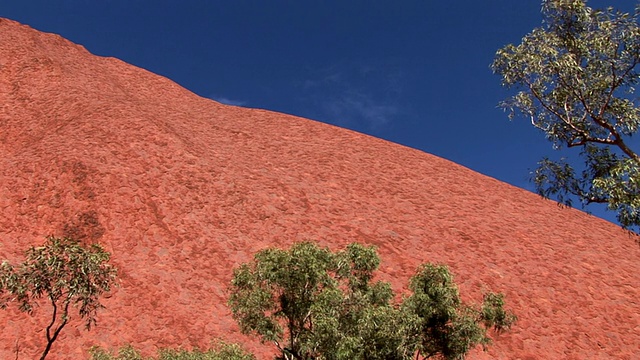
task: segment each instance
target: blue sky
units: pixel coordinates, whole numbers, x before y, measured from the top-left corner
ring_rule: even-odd
[[[0,16],[21,22],[39,30],[56,33],[85,47],[94,54],[115,57],[173,80],[195,93],[224,103],[288,113],[344,127],[435,154],[497,179],[530,190],[529,173],[543,155],[555,155],[545,137],[522,118],[511,122],[496,103],[510,95],[489,68],[497,49],[509,43],[516,43],[541,22],[540,0],[424,0],[420,1],[300,0],[225,0],[118,0],[104,1],[82,0],[0,1]],[[587,4],[596,8],[611,6],[632,12],[634,0],[592,0]],[[612,219],[614,214],[592,209],[595,214]]]

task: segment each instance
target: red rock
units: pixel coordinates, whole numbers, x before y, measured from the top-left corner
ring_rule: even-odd
[[[159,347],[205,347],[215,338],[241,342],[265,358],[272,348],[239,334],[225,302],[233,267],[249,260],[256,251],[272,246],[287,247],[297,240],[316,240],[337,250],[353,240],[379,246],[382,276],[401,292],[417,265],[426,261],[449,264],[464,297],[479,300],[483,291],[501,291],[520,320],[512,331],[498,336],[488,352],[474,351],[469,359],[549,359],[640,358],[640,249],[635,239],[615,225],[576,210],[560,208],[555,203],[430,154],[329,125],[268,111],[227,106],[199,97],[166,79],[113,58],[98,57],[57,35],[43,33],[2,18],[0,32],[0,257],[18,261],[27,247],[42,242],[46,234],[71,235],[104,244],[120,270],[119,285],[104,302],[107,308],[99,313],[98,326],[88,333],[74,320],[53,347],[51,359],[76,359],[94,344],[113,349],[130,342],[150,355]],[[13,359],[17,347],[21,358],[34,358],[44,345],[43,329],[50,309],[43,305],[32,318],[11,308],[0,312],[0,359]]]

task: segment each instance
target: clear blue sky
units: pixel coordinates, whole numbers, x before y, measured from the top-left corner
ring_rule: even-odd
[[[56,33],[85,47],[94,54],[115,57],[171,79],[195,93],[221,102],[288,113],[348,128],[435,154],[495,178],[531,190],[528,175],[542,156],[554,154],[544,136],[521,118],[511,123],[496,105],[509,94],[489,68],[496,50],[509,43],[515,43],[541,23],[540,0],[417,0],[413,1],[307,0],[228,0],[224,1],[194,0],[57,0],[5,0],[0,3],[0,16],[19,21],[39,30]],[[587,4],[596,8],[611,6],[632,12],[633,0],[592,0]],[[593,209],[594,214],[612,219],[612,214]]]

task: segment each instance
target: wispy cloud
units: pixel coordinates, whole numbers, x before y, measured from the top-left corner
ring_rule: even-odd
[[[370,94],[353,91],[348,91],[327,101],[324,105],[324,107],[337,123],[341,123],[348,126],[363,121],[371,130],[378,131],[391,122],[399,112],[397,105],[376,102]]]
[[[307,79],[302,82],[302,86],[303,90],[310,90],[328,86],[331,85],[339,85],[344,83],[343,75],[338,71],[332,68],[328,68],[320,71],[321,74],[316,78],[311,79]]]
[[[247,102],[245,101],[233,99],[228,98],[223,96],[221,97],[214,96],[210,96],[210,98],[218,102],[228,105],[239,106],[243,106],[247,105]]]
[[[313,108],[317,119],[323,121],[365,132],[379,132],[392,124],[395,118],[401,114],[400,95],[402,91],[401,80],[401,73],[397,71],[382,70],[378,67],[369,65],[360,65],[356,66],[333,66],[321,70],[317,70],[315,76],[300,82],[301,93],[300,97]]]

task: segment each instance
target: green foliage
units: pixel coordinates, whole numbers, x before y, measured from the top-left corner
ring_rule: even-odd
[[[80,317],[84,319],[87,330],[96,324],[97,310],[103,307],[99,301],[100,295],[109,291],[117,272],[108,262],[111,255],[96,244],[85,246],[72,239],[49,236],[43,246],[30,248],[26,253],[26,260],[15,267],[5,261],[0,267],[0,307],[4,308],[11,302],[17,302],[19,310],[30,314],[41,298],[45,298],[52,307],[51,321],[46,328],[47,345],[40,358],[44,360],[53,343],[69,320],[70,314],[70,305],[77,307]]]
[[[310,244],[302,244],[293,248],[288,252],[276,249],[268,249],[257,254],[253,265],[244,264],[234,272],[233,286],[235,290],[230,299],[232,310],[243,332],[258,331],[263,341],[275,342],[283,353],[289,352],[298,353],[302,351],[301,346],[307,343],[306,339],[310,337],[311,319],[311,306],[317,303],[317,299],[325,288],[331,289],[336,287],[335,279],[330,276],[328,272],[338,270],[332,255],[327,249],[320,249]],[[279,347],[285,332],[280,319],[287,321],[289,331],[287,335],[289,344],[287,349]]]
[[[410,288],[413,293],[400,304],[392,304],[394,295],[388,282],[372,281],[380,261],[375,248],[351,243],[346,250],[335,253],[308,242],[295,244],[290,250],[267,249],[258,253],[252,262],[235,269],[229,303],[234,317],[244,334],[257,334],[262,341],[274,343],[280,352],[280,359],[408,359],[441,356],[447,359],[459,359],[477,344],[488,344],[487,328],[494,327],[499,330],[506,329],[517,319],[504,309],[502,295],[488,294],[481,310],[462,303],[451,275],[445,266],[423,265],[412,279]]]
[[[640,110],[634,88],[639,80],[640,46],[639,5],[634,14],[621,13],[612,9],[596,10],[589,8],[584,0],[543,0],[543,25],[524,37],[520,45],[508,45],[498,51],[492,66],[493,71],[501,75],[503,86],[517,88],[518,92],[500,105],[510,111],[510,118],[518,113],[529,119],[534,126],[543,131],[556,149],[576,147],[581,149],[579,155],[583,163],[576,171],[566,160],[555,161],[545,158],[540,163],[532,178],[539,193],[546,197],[556,197],[559,202],[572,206],[572,199],[578,199],[583,206],[593,203],[606,203],[609,209],[617,212],[619,222],[626,228],[638,228],[640,224],[640,158],[630,144],[631,136],[637,133],[640,123]]]
[[[137,350],[130,345],[127,345],[122,348],[114,355],[99,347],[94,347],[89,350],[92,356],[90,360],[145,360]]]
[[[194,349],[190,351],[186,350],[180,350],[164,349],[160,350],[157,356],[146,358],[142,357],[138,351],[129,345],[122,348],[114,355],[100,348],[95,347],[90,350],[92,356],[90,360],[255,360],[255,356],[247,352],[238,345],[220,342],[211,349],[204,351],[198,349]]]
[[[447,267],[428,264],[423,264],[410,281],[410,288],[412,295],[407,298],[402,305],[405,311],[418,317],[421,336],[420,350],[426,358],[440,354],[447,359],[461,359],[469,350],[478,345],[485,346],[491,342],[485,330],[492,327],[499,331],[508,329],[516,319],[514,315],[504,310],[503,295],[490,293],[486,294],[481,310],[462,303],[457,287]]]

